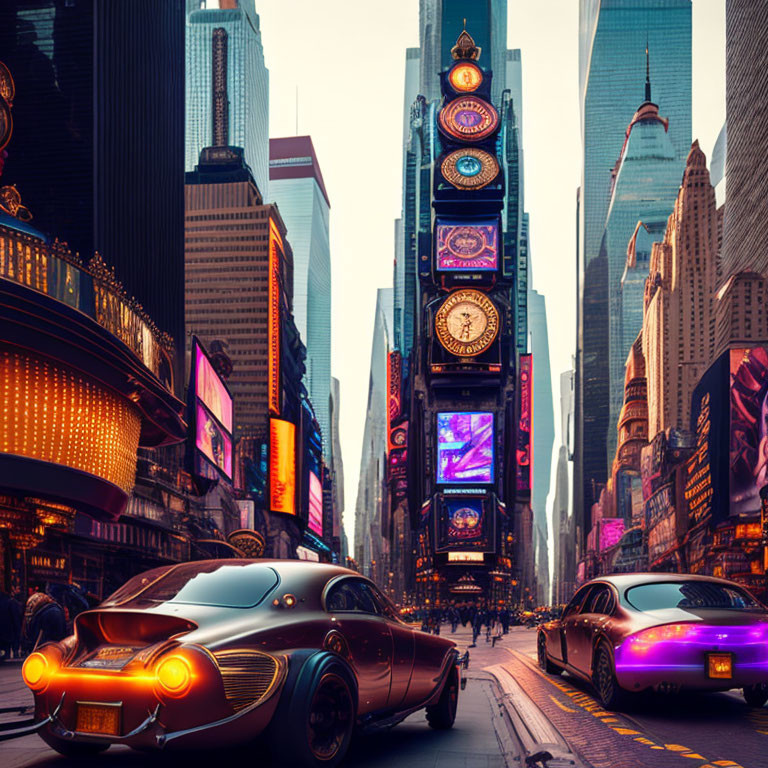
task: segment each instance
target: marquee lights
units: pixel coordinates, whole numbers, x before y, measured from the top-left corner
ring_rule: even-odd
[[[4,349],[0,353],[0,385],[4,406],[0,423],[0,452],[71,467],[105,479],[128,493],[133,487],[141,422],[138,409],[131,403],[76,372],[35,356]]]

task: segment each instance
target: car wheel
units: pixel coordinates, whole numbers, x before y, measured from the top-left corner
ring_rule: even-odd
[[[65,757],[81,759],[86,759],[97,755],[107,750],[111,744],[107,743],[90,743],[65,740],[48,733],[40,733],[43,740],[54,750]]]
[[[618,685],[613,662],[609,649],[602,643],[596,651],[593,669],[593,683],[598,695],[600,702],[605,709],[618,710],[624,707],[627,702],[627,692]]]
[[[426,707],[426,717],[430,727],[437,730],[447,730],[452,728],[456,717],[459,689],[459,677],[457,669],[453,666],[449,674],[438,701],[434,705]]]
[[[286,701],[281,701],[268,733],[271,754],[277,763],[286,766],[302,766],[306,768],[332,768],[342,761],[349,747],[355,725],[357,694],[353,676],[344,663],[330,653],[319,652],[305,660],[292,689],[286,683],[282,697],[288,697]]]
[[[548,659],[546,651],[546,638],[542,632],[539,632],[537,643],[537,654],[539,667],[548,674],[556,675],[560,675],[563,670]]]
[[[768,700],[768,684],[764,683],[760,683],[743,687],[743,695],[746,702],[750,707],[755,707],[759,708],[764,706]]]

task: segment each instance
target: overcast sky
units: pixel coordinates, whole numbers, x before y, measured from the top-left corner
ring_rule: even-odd
[[[341,385],[341,441],[345,472],[345,526],[351,545],[367,393],[376,288],[392,285],[393,221],[400,216],[403,91],[405,48],[418,46],[418,0],[255,0],[260,15],[266,62],[270,72],[270,130],[272,138],[297,134],[296,92],[298,87],[298,133],[312,136],[331,202],[331,246],[333,277],[332,368]],[[508,47],[522,50],[526,207],[531,217],[531,257],[534,288],[546,296],[557,437],[554,451],[559,444],[559,375],[570,367],[575,335],[575,198],[580,176],[580,146],[578,90],[578,0],[509,0]],[[693,132],[708,158],[725,116],[725,0],[693,0]]]

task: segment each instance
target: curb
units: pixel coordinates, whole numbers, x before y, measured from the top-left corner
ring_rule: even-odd
[[[526,766],[543,766],[547,768],[590,768],[577,755],[573,753],[565,739],[523,689],[510,672],[504,665],[498,664],[482,669],[493,677],[499,689],[500,707],[504,710],[512,730],[523,748]]]

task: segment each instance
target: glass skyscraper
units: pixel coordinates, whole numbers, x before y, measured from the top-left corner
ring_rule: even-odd
[[[229,103],[228,125],[229,129],[228,144],[244,148],[245,158],[264,200],[268,200],[269,156],[269,73],[265,66],[259,20],[253,0],[240,0],[226,4],[233,7],[192,11],[187,17],[186,38],[186,118],[185,169],[190,172],[196,167],[201,149],[213,145],[211,84],[212,78],[212,44],[214,30],[223,29],[227,34],[226,74]]]
[[[270,198],[276,202],[286,227],[294,258],[294,316],[297,327],[307,349],[306,370],[307,388],[323,435],[324,453],[327,460],[331,459],[330,426],[331,363],[331,274],[329,232],[329,199],[310,136],[299,136],[270,140]]]
[[[622,280],[627,262],[628,245],[640,219],[662,239],[667,219],[672,212],[685,163],[677,158],[669,136],[670,127],[659,114],[659,108],[648,100],[641,105],[628,128],[625,143],[618,163],[601,246],[601,258],[607,263],[609,304],[606,341],[609,347],[609,418],[607,434],[607,467],[613,461],[616,445],[616,427],[624,400],[625,364],[630,348],[642,326],[643,293],[635,297],[631,291],[622,292]]]
[[[604,330],[608,322],[609,303],[608,262],[600,252],[611,198],[612,171],[621,152],[625,134],[643,94],[646,65],[646,45],[650,50],[650,74],[655,98],[669,121],[668,138],[677,161],[682,164],[689,150],[691,138],[691,0],[580,0],[579,61],[583,163],[580,195],[577,318],[576,453],[574,501],[578,524],[588,531],[591,506],[607,479],[606,440],[609,428],[609,357]]]

